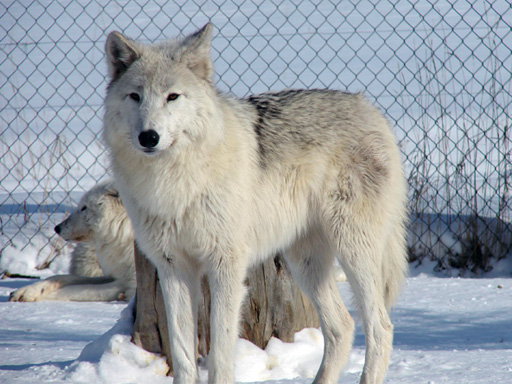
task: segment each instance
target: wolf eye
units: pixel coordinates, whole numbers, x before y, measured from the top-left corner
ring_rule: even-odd
[[[170,93],[167,97],[167,102],[173,101],[177,99],[180,95],[176,93]]]
[[[81,208],[81,211],[85,211],[87,208],[87,206],[85,206]]]
[[[135,93],[131,93],[127,96],[129,97],[136,102],[139,102],[140,101],[140,97],[139,94]]]

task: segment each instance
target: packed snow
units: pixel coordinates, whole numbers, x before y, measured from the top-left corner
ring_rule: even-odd
[[[512,379],[512,279],[505,274],[501,277],[474,279],[438,277],[413,270],[414,277],[410,277],[392,314],[395,330],[394,347],[386,383],[495,383],[509,384]],[[129,342],[133,319],[131,305],[124,303],[86,303],[54,302],[18,303],[7,302],[10,292],[33,281],[31,279],[0,279],[0,383],[23,384],[44,383],[146,383],[157,384],[172,383],[172,378],[165,375],[168,368],[163,357],[146,352]],[[296,334],[293,344],[271,339],[264,351],[246,340],[239,339],[234,356],[236,382],[279,382],[302,383],[311,382],[321,361],[323,350],[323,339],[319,329],[304,329]],[[358,324],[349,361],[339,379],[339,383],[357,383],[364,363],[364,337]],[[347,283],[339,283],[339,290],[351,313],[356,316],[351,305],[351,293]],[[207,358],[200,360],[200,381],[207,382]]]

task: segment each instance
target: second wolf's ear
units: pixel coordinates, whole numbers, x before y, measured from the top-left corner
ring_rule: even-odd
[[[116,80],[120,75],[126,71],[133,62],[140,58],[141,55],[136,44],[133,40],[127,38],[119,32],[113,32],[108,35],[106,46],[106,52],[108,64],[109,74],[112,80]]]
[[[212,24],[208,23],[201,29],[193,34],[190,35],[185,38],[182,43],[183,50],[182,55],[182,61],[198,76],[211,82],[211,80],[213,73],[213,65],[210,56],[210,49],[212,30],[213,29]]]
[[[105,193],[106,196],[116,199],[120,199],[120,195],[117,189],[111,187],[107,189]]]

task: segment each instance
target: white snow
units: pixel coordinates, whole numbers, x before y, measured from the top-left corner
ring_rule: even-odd
[[[415,277],[410,277],[392,315],[395,331],[394,347],[386,383],[475,383],[509,384],[512,377],[512,279],[507,277],[475,279],[445,278],[420,273]],[[47,382],[58,383],[146,383],[155,384],[172,383],[172,378],[165,376],[167,368],[164,358],[146,352],[132,344],[129,337],[132,321],[131,306],[119,303],[60,303],[56,302],[12,303],[7,301],[10,292],[32,281],[24,279],[5,279],[0,281],[0,383],[22,384]],[[295,335],[295,343],[285,343],[273,338],[264,351],[245,340],[239,339],[234,356],[236,382],[277,382],[286,381],[292,383],[306,383],[311,381],[321,361],[323,350],[323,341],[319,329],[305,329]],[[349,361],[339,379],[339,383],[357,383],[364,361],[364,338],[359,324]],[[350,290],[347,283],[339,283],[340,291],[352,314]],[[206,382],[207,374],[206,361],[202,358],[200,368],[201,382]]]

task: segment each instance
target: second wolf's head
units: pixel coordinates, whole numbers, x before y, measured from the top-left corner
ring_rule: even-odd
[[[115,150],[116,146],[124,146],[123,152],[126,153],[126,145],[131,146],[134,151],[129,151],[135,156],[152,156],[164,153],[173,154],[192,143],[213,143],[222,136],[222,130],[212,131],[212,123],[205,124],[205,119],[211,120],[220,111],[212,94],[216,92],[212,83],[213,67],[210,57],[211,24],[207,24],[199,31],[184,38],[172,40],[153,45],[142,45],[116,32],[111,33],[107,39],[106,50],[110,80],[107,91],[104,139],[109,147]]]
[[[99,237],[105,237],[105,234],[111,232],[115,233],[120,232],[127,225],[121,225],[121,223],[128,222],[127,216],[118,192],[111,182],[110,181],[98,184],[84,194],[75,210],[62,222],[55,227],[55,231],[65,240],[79,242],[92,242]]]

